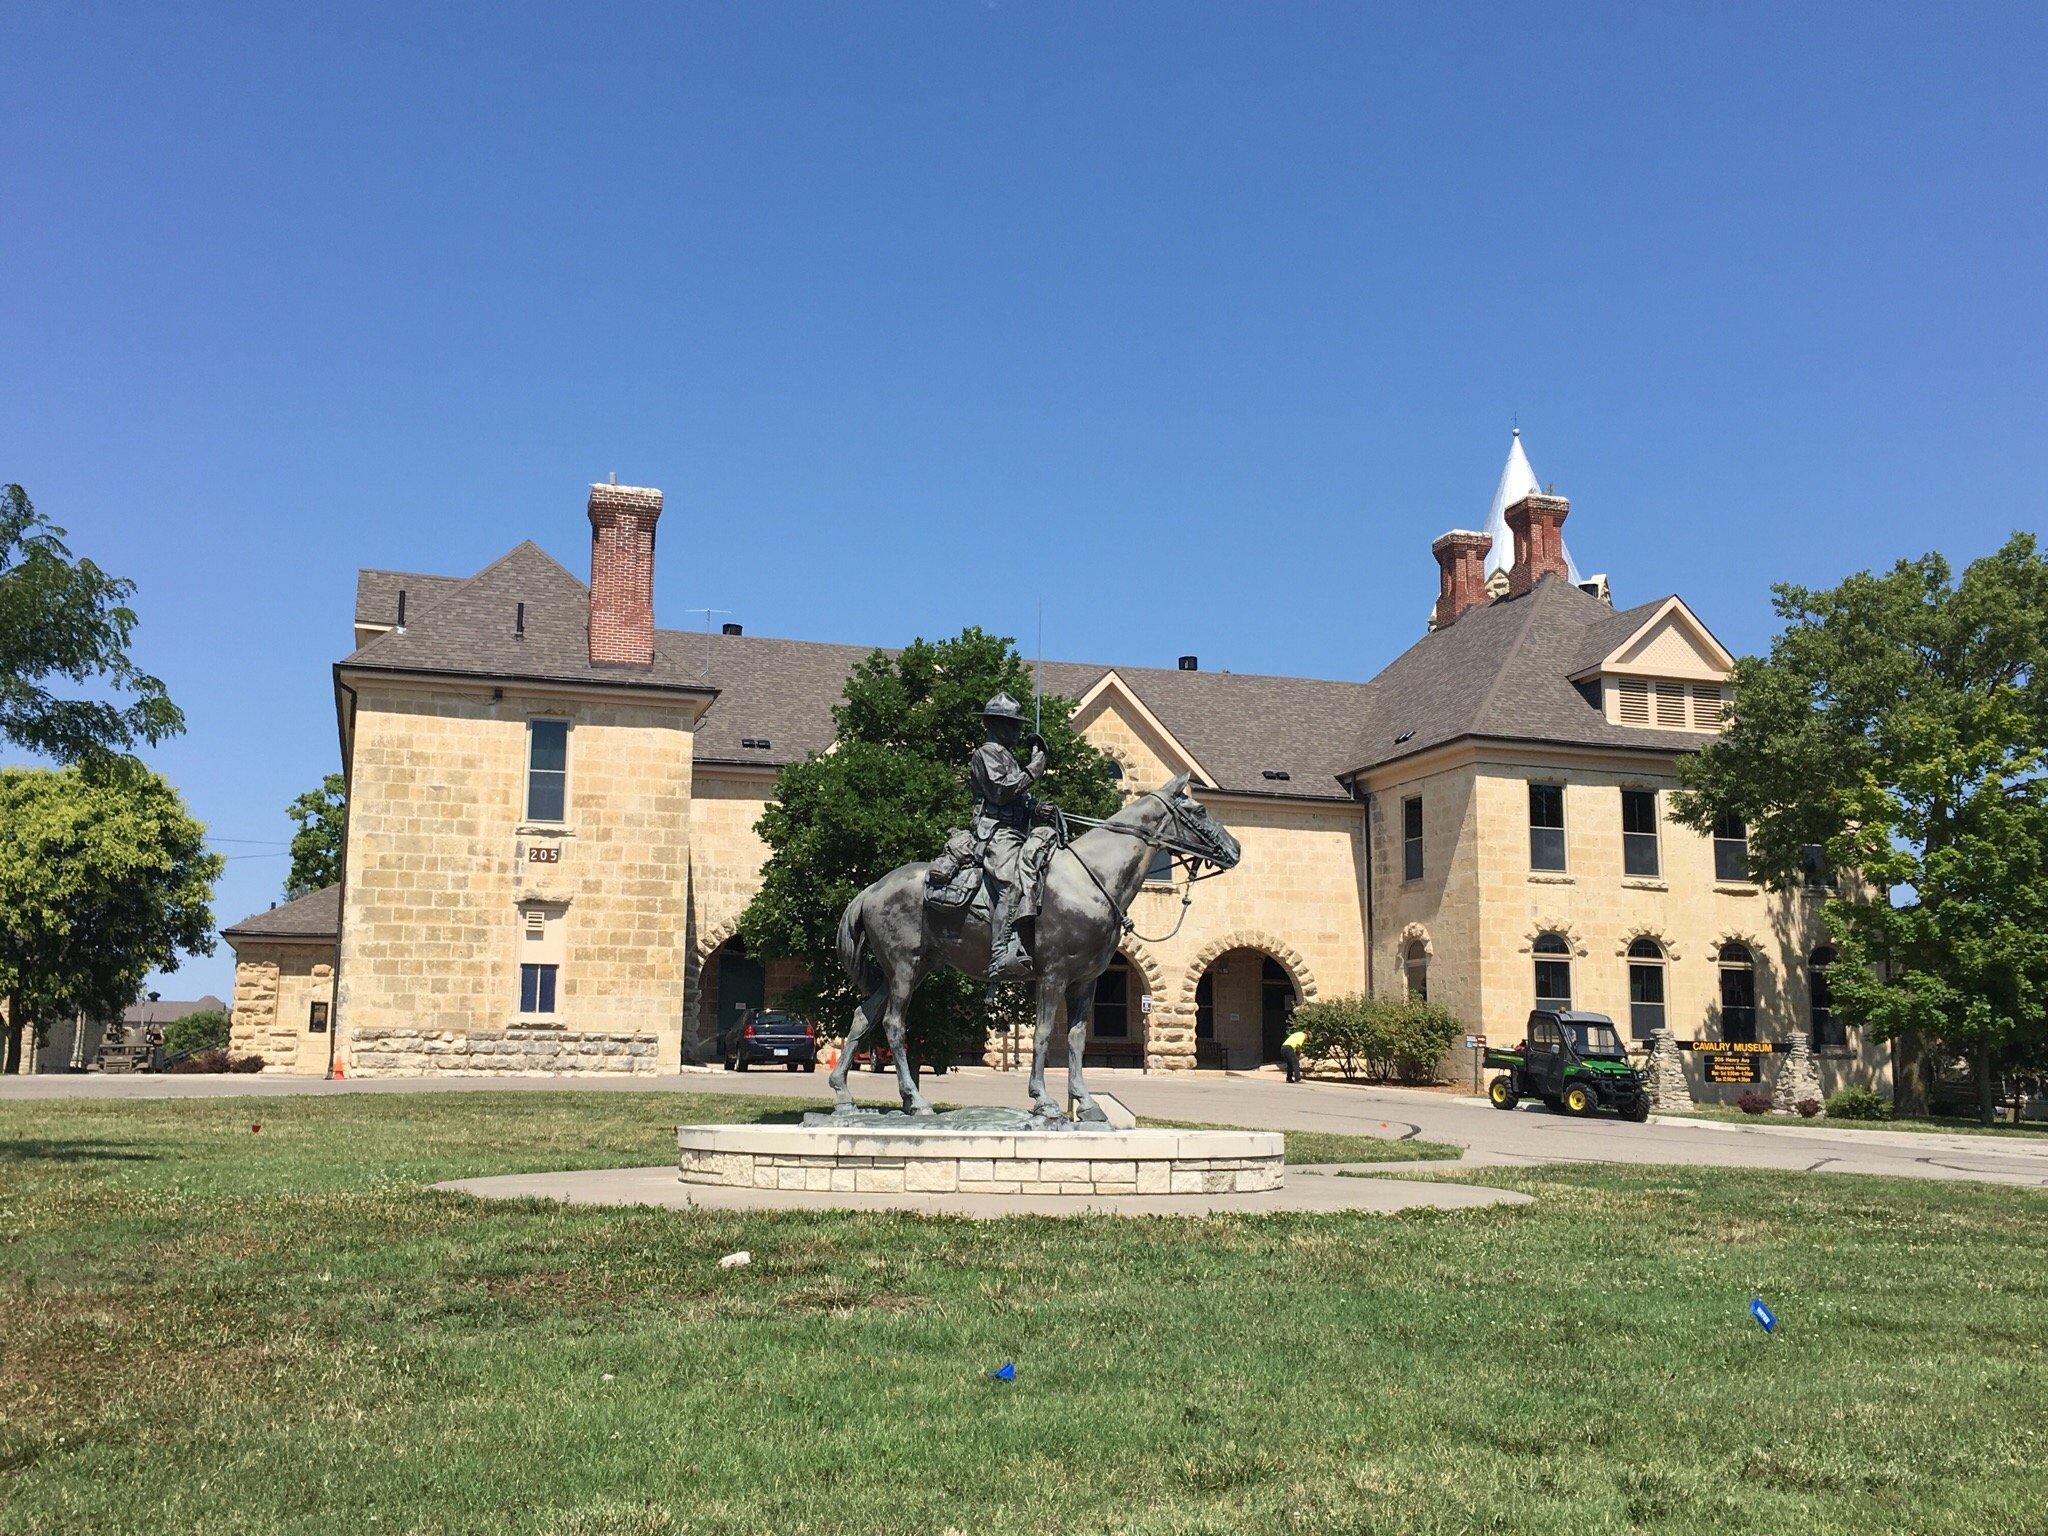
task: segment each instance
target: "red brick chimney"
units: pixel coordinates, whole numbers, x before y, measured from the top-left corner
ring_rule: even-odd
[[[1484,563],[1493,540],[1484,533],[1467,530],[1452,530],[1437,538],[1430,547],[1440,567],[1440,593],[1430,619],[1430,629],[1447,627],[1469,608],[1486,600]]]
[[[654,659],[652,592],[655,530],[664,499],[659,489],[593,483],[590,489],[588,513],[592,527],[589,638],[589,653],[592,663],[646,666]]]
[[[1505,511],[1505,519],[1514,539],[1514,560],[1508,574],[1510,597],[1528,593],[1544,575],[1567,576],[1569,568],[1564,554],[1561,531],[1570,506],[1566,498],[1543,494],[1531,494]]]

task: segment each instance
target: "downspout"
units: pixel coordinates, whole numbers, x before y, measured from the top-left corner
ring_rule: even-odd
[[[346,916],[347,866],[349,841],[348,824],[352,800],[352,741],[358,701],[356,691],[343,680],[338,663],[334,672],[344,785],[344,830],[338,872],[336,951],[333,975],[333,994],[328,1023],[329,1049],[326,1078],[332,1081],[341,1029],[342,973]],[[346,693],[348,703],[343,717],[340,697]]]
[[[1349,782],[1352,794],[1363,806],[1363,841],[1362,874],[1364,895],[1365,939],[1364,970],[1366,995],[1369,999],[1376,996],[1373,961],[1376,949],[1375,917],[1373,895],[1373,852],[1372,829],[1373,798],[1371,792],[1362,788],[1355,778]]]

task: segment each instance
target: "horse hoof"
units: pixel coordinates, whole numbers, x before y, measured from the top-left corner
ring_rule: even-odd
[[[928,1103],[920,1100],[915,1102],[906,1102],[904,1109],[906,1113],[914,1117],[931,1117],[936,1115],[934,1108]]]

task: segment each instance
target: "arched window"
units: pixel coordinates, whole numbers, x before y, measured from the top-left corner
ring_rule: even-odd
[[[1721,1038],[1733,1042],[1754,1042],[1757,1038],[1756,1013],[1756,984],[1754,960],[1748,947],[1733,940],[1721,944],[1718,954],[1720,976]]]
[[[1646,1039],[1666,1026],[1666,959],[1663,949],[1655,939],[1643,935],[1632,942],[1627,950],[1631,1032],[1636,1039]]]
[[[1566,1012],[1572,1005],[1570,946],[1564,938],[1554,933],[1545,933],[1536,939],[1533,946],[1534,956],[1535,1008]]]
[[[1428,967],[1429,957],[1426,941],[1416,937],[1407,944],[1404,955],[1404,969],[1408,999],[1412,1001],[1423,1002],[1428,1000]]]
[[[1832,946],[1821,946],[1813,951],[1809,960],[1810,1028],[1812,1046],[1816,1049],[1845,1049],[1848,1044],[1846,1026],[1835,1016],[1829,971],[1835,961],[1836,953]]]

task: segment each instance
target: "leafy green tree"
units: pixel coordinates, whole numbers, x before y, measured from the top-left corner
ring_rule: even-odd
[[[1704,832],[1725,814],[1747,823],[1752,870],[1774,885],[1788,886],[1801,877],[1804,850],[1818,847],[1833,866],[1861,876],[1829,898],[1824,915],[1838,947],[1831,978],[1837,1012],[1884,1038],[1923,1037],[1971,1061],[1984,1118],[1993,1114],[2000,1065],[2038,1059],[2048,1022],[2048,601],[2048,564],[2029,535],[2015,534],[2003,548],[1970,564],[1956,581],[1944,559],[1932,554],[1819,591],[1784,585],[1773,590],[1785,627],[1766,658],[1745,658],[1736,666],[1733,724],[1684,766],[1678,818]]]
[[[231,1015],[224,1009],[202,1009],[166,1023],[163,1029],[163,1049],[167,1058],[210,1049],[227,1049],[231,1036]]]
[[[296,827],[290,846],[291,863],[285,893],[292,899],[340,882],[346,822],[346,793],[344,776],[337,772],[326,775],[320,788],[295,797],[286,810]]]
[[[211,892],[223,862],[204,848],[204,832],[170,784],[129,759],[116,758],[92,766],[0,770],[0,994],[9,1004],[0,1073],[18,1072],[24,1036],[40,1033],[41,1023],[83,1012],[91,1018],[112,1018],[134,1001],[144,977],[153,969],[176,970],[181,952],[212,953]]]
[[[87,558],[73,558],[63,541],[64,532],[39,516],[20,484],[0,486],[0,740],[67,762],[155,743],[182,730],[184,721],[159,680],[137,669],[127,654],[137,615],[127,606],[134,583],[105,573]],[[58,680],[95,686],[117,697],[59,697],[49,685]]]
[[[1032,696],[1032,675],[1011,641],[971,627],[952,640],[915,642],[894,657],[877,651],[854,669],[835,713],[835,742],[831,750],[784,767],[757,829],[771,850],[761,887],[741,919],[740,933],[750,953],[762,958],[792,957],[805,962],[806,982],[787,1000],[830,1032],[842,1034],[859,999],[839,970],[836,952],[837,923],[847,902],[868,884],[900,864],[936,856],[950,830],[967,825],[971,814],[966,766],[984,736],[980,710],[998,690],[1028,701]],[[1121,803],[1109,760],[1073,731],[1069,699],[1046,697],[1041,729],[1051,767],[1034,792],[1078,814],[1106,816]],[[946,973],[923,983],[905,1020],[917,1058],[969,1058],[980,1051],[986,1020],[979,980]],[[1006,1010],[1021,1010],[1021,989],[1007,989]]]

